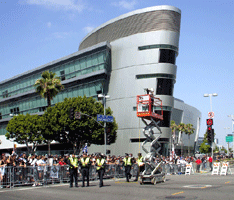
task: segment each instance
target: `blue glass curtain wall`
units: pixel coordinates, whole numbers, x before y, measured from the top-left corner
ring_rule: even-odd
[[[61,76],[61,71],[64,71],[64,80],[76,77],[103,69],[108,67],[107,64],[107,60],[109,56],[109,52],[107,50],[103,50],[78,58],[63,64],[59,64],[55,66],[50,68],[49,70],[55,72],[57,76]],[[0,99],[5,98],[29,91],[35,89],[33,85],[34,85],[36,80],[40,78],[41,78],[41,73],[46,70],[41,70],[40,72],[30,75],[29,74],[26,78],[16,79],[15,81],[11,81],[4,84],[0,85]]]

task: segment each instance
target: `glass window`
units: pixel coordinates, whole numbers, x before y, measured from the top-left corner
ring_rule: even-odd
[[[102,53],[99,53],[98,58],[98,62],[99,64],[104,63],[104,52],[100,52]]]
[[[65,72],[66,71],[62,70],[61,69],[60,74],[61,81],[65,80]]]
[[[92,57],[87,57],[86,59],[87,63],[85,64],[87,64],[87,68],[92,66]]]
[[[77,60],[75,63],[75,71],[82,69],[81,68],[79,61]]]
[[[78,93],[77,88],[73,88],[72,91],[73,89],[73,97],[77,97],[78,95]]]
[[[73,96],[72,89],[69,89],[67,92],[67,96],[68,98],[72,98]]]
[[[90,96],[98,95],[96,93],[95,86],[93,83],[91,86],[90,84]]]
[[[89,91],[89,87],[90,86],[86,85],[84,87],[84,96],[85,94],[88,98],[90,96]]]
[[[87,74],[87,69],[83,69],[85,70],[82,70],[82,75]]]
[[[81,75],[82,74],[81,71],[77,72],[76,75],[77,77]]]
[[[75,62],[74,61],[70,63],[70,73],[74,72],[74,68]]]
[[[160,54],[159,63],[168,63],[175,64],[175,55],[176,57],[175,51],[168,49],[160,49]]]
[[[173,93],[174,84],[174,80],[173,79],[169,79],[159,78],[157,80],[157,87],[156,94],[159,95],[172,95]]]
[[[92,57],[92,65],[98,65],[98,58],[97,54],[94,54]]]
[[[170,74],[139,74],[141,75],[136,75],[136,79],[140,79],[153,78],[158,78],[156,77],[161,78],[168,78],[175,79],[175,76]]]
[[[80,60],[81,70],[86,68],[86,64],[85,59],[82,59]]]
[[[177,51],[178,51],[178,48],[174,46],[165,44],[154,44],[156,45],[141,46],[137,48],[140,50],[155,49],[156,48],[171,49]]]
[[[82,96],[83,98],[84,94],[84,91],[82,87],[79,87],[78,92],[78,96]]]
[[[105,69],[104,68],[104,64],[100,65],[99,66],[99,70]]]
[[[65,73],[66,75],[70,73],[70,64],[69,63],[65,65],[63,65],[64,70],[65,68]]]
[[[92,68],[91,66],[90,68],[86,69],[86,73],[91,73],[93,69]]]

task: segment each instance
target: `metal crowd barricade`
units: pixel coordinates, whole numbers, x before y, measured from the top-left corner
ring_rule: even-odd
[[[178,173],[185,174],[186,166],[186,164],[180,164],[176,165],[178,166]]]
[[[106,165],[105,171],[104,178],[114,178],[115,174],[115,165],[113,164],[110,164]]]
[[[25,185],[32,186],[44,185],[60,183],[65,183],[69,182],[69,165],[60,166],[54,165],[52,166],[35,166],[37,167],[27,166],[28,167],[20,166],[15,167],[11,166],[5,167],[0,167],[0,188],[8,188],[17,187]],[[107,164],[105,171],[104,178],[121,178],[125,177],[125,168],[120,164]],[[167,164],[162,165],[162,171],[166,174],[176,174],[185,173],[186,164],[180,164],[179,165],[173,164]],[[90,166],[90,180],[93,181],[98,179],[98,176],[95,165]],[[136,176],[138,169],[137,164],[133,164],[131,171],[132,177]],[[80,171],[78,174],[78,179],[80,182],[82,178]],[[197,164],[193,163],[194,170]]]
[[[90,169],[89,170],[89,176],[90,180],[94,180],[93,181],[97,179],[97,176],[96,169],[95,165],[91,165]],[[80,181],[82,178],[81,177],[81,173],[80,176]]]
[[[125,175],[125,171],[124,166],[120,165],[122,164],[119,164],[115,165],[115,177],[118,178],[123,178]]]

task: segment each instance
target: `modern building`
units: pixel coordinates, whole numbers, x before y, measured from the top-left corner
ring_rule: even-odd
[[[175,153],[178,155],[184,154],[188,154],[189,151],[191,156],[196,151],[199,141],[200,143],[199,130],[200,132],[201,113],[199,110],[185,103],[181,100],[175,98],[174,103],[174,107],[172,110],[172,117],[171,115],[172,120],[174,120],[176,124],[184,123],[185,124],[193,124],[194,132],[194,133],[189,136],[184,133],[180,134],[177,130],[176,133],[176,138]]]
[[[55,97],[51,104],[53,105],[67,97],[84,96],[82,95],[97,97],[98,92],[110,96],[106,103],[113,110],[113,114],[118,124],[117,142],[107,147],[114,154],[123,154],[128,151],[134,154],[139,153],[139,141],[145,140],[142,131],[144,125],[136,115],[136,96],[140,94],[144,94],[144,89],[149,88],[153,88],[156,96],[162,100],[163,104],[163,114],[164,120],[159,123],[162,130],[162,135],[160,139],[162,146],[161,153],[167,155],[170,148],[170,138],[171,134],[170,123],[171,118],[178,122],[192,123],[196,129],[192,143],[198,138],[200,119],[201,114],[198,110],[184,103],[180,100],[175,100],[173,94],[177,71],[176,58],[178,56],[180,29],[181,12],[178,8],[171,6],[156,6],[138,10],[122,15],[103,24],[92,31],[81,41],[78,51],[72,54],[16,76],[1,82],[0,83],[0,138],[2,142],[0,149],[12,148],[12,142],[5,140],[6,127],[7,123],[11,119],[10,115],[20,113],[42,114],[46,105],[46,101],[36,94],[33,85],[40,76],[43,71],[48,70],[55,72],[61,79],[65,89]],[[88,150],[94,152],[104,150],[104,146],[92,145]],[[184,145],[188,144],[184,141]]]

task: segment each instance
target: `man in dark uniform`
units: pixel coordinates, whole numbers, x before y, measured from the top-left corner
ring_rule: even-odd
[[[75,180],[75,187],[78,187],[78,181],[77,179],[78,173],[77,169],[78,171],[78,158],[74,156],[76,155],[73,152],[72,157],[71,156],[68,160],[69,167],[70,179],[70,188],[73,187],[73,176]]]
[[[105,171],[106,161],[104,157],[104,155],[100,154],[97,155],[96,165],[96,169],[98,173],[99,179],[100,180],[99,187],[102,187],[103,185],[103,178]]]
[[[138,153],[138,157],[136,161],[138,168],[136,178],[134,181],[138,181],[138,179],[140,172],[143,172],[145,168],[144,166],[143,157],[141,153]]]
[[[125,171],[126,181],[129,182],[130,177],[131,179],[131,174],[130,173],[132,165],[132,160],[130,156],[129,158],[129,156],[126,152],[125,154],[125,158],[123,160],[123,164],[125,167]]]
[[[83,153],[83,155],[81,159],[80,160],[80,164],[82,176],[82,187],[85,187],[85,176],[87,180],[87,188],[89,185],[89,170],[91,163],[90,159],[87,155],[87,153]]]

